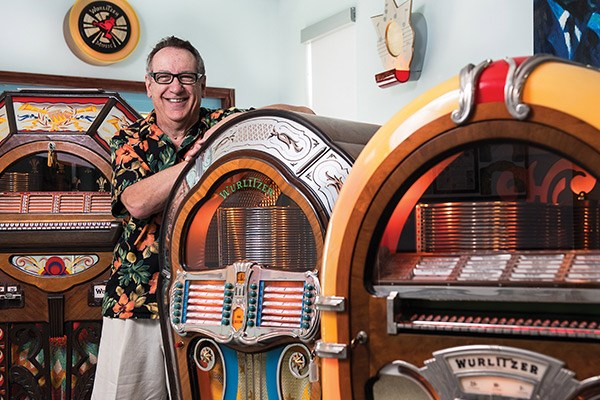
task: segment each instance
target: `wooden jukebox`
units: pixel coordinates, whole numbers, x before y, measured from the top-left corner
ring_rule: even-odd
[[[312,399],[321,397],[321,386],[313,351],[314,342],[319,336],[319,318],[314,302],[320,293],[319,266],[322,260],[325,229],[338,192],[351,168],[354,159],[379,126],[278,110],[255,110],[240,115],[225,124],[211,136],[204,149],[182,174],[171,195],[164,218],[162,244],[161,307],[172,396],[179,399]]]
[[[600,71],[544,55],[532,57],[491,61],[465,67],[459,75],[418,98],[382,126],[357,159],[334,207],[326,237],[319,304],[337,304],[337,307],[321,307],[321,339],[314,350],[321,359],[322,381],[332,399],[480,400],[485,399],[600,400],[600,112]]]
[[[140,116],[116,94],[97,90],[22,90],[2,93],[0,102],[0,399],[85,399],[91,394],[101,323],[100,305],[112,258],[112,250],[120,229],[120,224],[111,214],[110,181],[111,173],[109,140],[120,128],[133,122]]]

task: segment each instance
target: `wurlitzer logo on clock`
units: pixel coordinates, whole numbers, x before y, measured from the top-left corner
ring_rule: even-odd
[[[99,65],[115,63],[124,59],[135,49],[139,40],[139,24],[136,14],[126,0],[101,1],[87,0],[78,0],[69,11],[65,24],[65,37],[67,43],[76,56],[88,63]]]

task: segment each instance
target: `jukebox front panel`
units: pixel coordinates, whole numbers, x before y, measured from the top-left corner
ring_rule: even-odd
[[[599,397],[600,321],[600,284],[597,260],[600,255],[598,214],[599,206],[600,119],[588,111],[590,104],[578,101],[580,94],[600,88],[600,72],[541,55],[527,59],[511,59],[464,68],[458,81],[448,81],[412,109],[414,114],[402,114],[382,128],[361,154],[379,154],[378,162],[359,159],[343,188],[327,234],[322,298],[338,301],[348,307],[322,310],[323,339],[316,347],[316,354],[327,359],[323,364],[324,385],[336,387],[336,398],[388,398],[393,393],[400,398],[448,399],[518,399],[587,400]],[[351,379],[351,389],[342,382]]]
[[[319,398],[321,394],[317,363],[313,353],[314,341],[318,334],[319,316],[315,304],[320,291],[318,264],[321,259],[325,226],[341,185],[350,170],[352,158],[338,147],[331,137],[341,137],[343,128],[349,126],[348,136],[367,140],[378,127],[274,110],[259,110],[242,114],[211,136],[206,147],[179,179],[167,209],[163,247],[162,294],[168,350],[172,368],[172,393],[180,399],[236,399],[240,398],[287,399]],[[350,143],[344,137],[346,148],[361,147],[360,142]]]
[[[4,92],[0,98],[0,275],[0,398],[56,399],[84,399],[90,397],[101,327],[100,303],[103,293],[103,281],[107,278],[113,247],[120,230],[120,223],[112,217],[110,207],[110,158],[108,140],[121,127],[134,121],[139,116],[115,94],[89,90],[24,90],[16,92]]]
[[[196,385],[195,390],[199,395],[201,399],[234,399],[245,398],[268,399],[309,399],[313,396],[318,395],[320,391],[315,391],[312,384],[315,378],[309,375],[316,368],[311,351],[305,344],[298,344],[280,345],[263,352],[255,353],[247,353],[237,352],[210,339],[197,339],[192,342],[194,350],[191,358],[194,362],[190,366],[195,373],[192,379]]]

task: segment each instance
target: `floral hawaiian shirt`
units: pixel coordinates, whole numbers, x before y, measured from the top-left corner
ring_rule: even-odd
[[[112,212],[115,217],[122,218],[123,231],[115,247],[110,277],[107,284],[102,306],[102,314],[107,317],[116,318],[141,318],[158,319],[158,309],[156,292],[159,273],[159,242],[162,214],[158,214],[146,219],[138,219],[131,216],[119,199],[124,189],[142,179],[174,165],[182,160],[188,148],[212,126],[225,117],[236,112],[244,111],[236,108],[212,110],[201,107],[199,122],[188,131],[178,151],[167,135],[162,132],[156,124],[156,116],[154,112],[123,129],[110,140],[113,173],[112,180]]]

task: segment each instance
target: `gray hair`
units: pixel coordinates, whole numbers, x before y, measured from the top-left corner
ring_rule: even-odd
[[[183,49],[189,51],[193,55],[196,60],[196,72],[201,74],[205,74],[205,69],[204,62],[201,56],[198,51],[189,41],[178,38],[174,36],[170,36],[162,39],[156,44],[149,54],[147,58],[146,65],[146,72],[148,73],[152,72],[151,69],[151,65],[154,57],[158,51],[164,48],[171,47]]]

